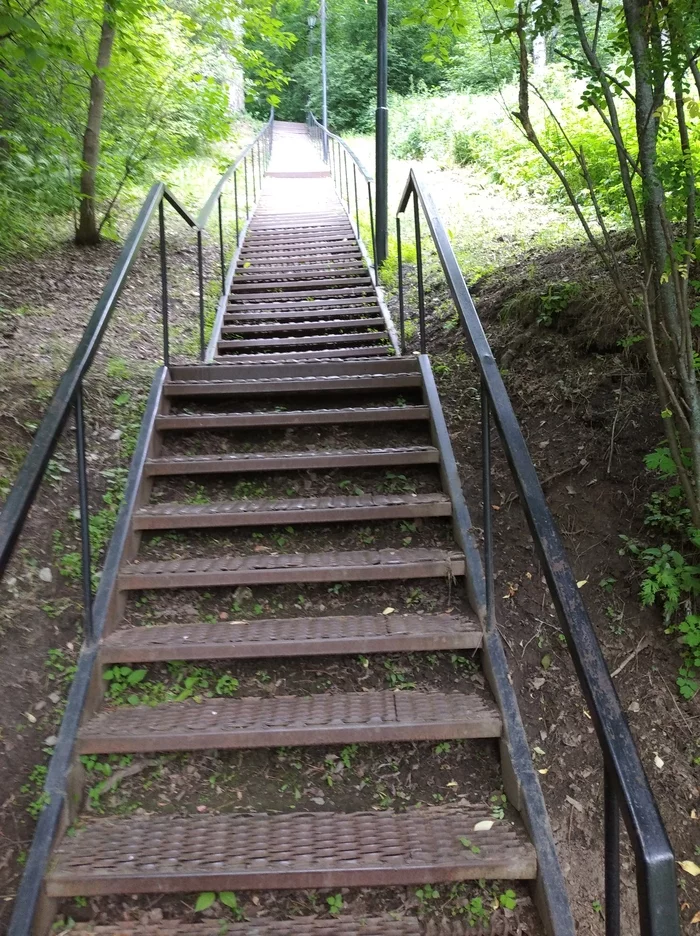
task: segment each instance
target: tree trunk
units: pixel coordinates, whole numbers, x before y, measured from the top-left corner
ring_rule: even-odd
[[[104,71],[109,67],[116,30],[111,18],[112,6],[106,1],[104,8],[104,19],[102,24],[95,71],[91,77],[89,106],[85,132],[83,137],[82,164],[80,183],[80,207],[79,222],[74,241],[80,245],[93,245],[98,243],[100,235],[95,212],[96,177],[99,155],[101,126],[103,117],[105,92]]]

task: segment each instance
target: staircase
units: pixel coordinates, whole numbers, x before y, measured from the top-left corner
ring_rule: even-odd
[[[475,881],[518,889],[538,879],[538,852],[519,813],[519,779],[503,739],[518,728],[504,711],[479,619],[465,598],[468,558],[453,531],[456,516],[465,509],[427,357],[399,356],[390,321],[324,167],[309,151],[307,172],[272,172],[248,230],[210,364],[170,367],[160,388],[114,594],[97,658],[103,668],[139,666],[151,675],[169,661],[199,661],[234,679],[254,666],[285,672],[278,688],[144,704],[113,704],[101,683],[92,690],[75,744],[80,755],[188,753],[184,768],[197,772],[206,753],[240,750],[235,783],[243,788],[253,748],[272,765],[280,749],[314,747],[337,764],[332,746],[387,745],[386,758],[428,760],[436,773],[429,803],[395,798],[390,808],[379,808],[370,783],[359,783],[361,808],[329,811],[307,800],[269,811],[201,808],[187,798],[125,817],[82,814],[57,844],[45,883],[45,918],[72,906],[68,898],[350,888],[343,913],[331,918],[322,897],[318,915],[227,924],[226,933],[336,936],[467,932],[466,923],[426,920],[401,888]],[[113,936],[209,936],[221,931],[216,922],[193,923],[182,901],[167,905],[165,921],[156,926],[118,917],[107,925],[108,900],[97,924],[79,924],[74,931]],[[362,888],[392,888],[386,910],[369,900],[370,912],[354,911],[353,893]],[[441,776],[437,745],[462,751],[456,770]],[[331,666],[339,684],[309,692],[309,675]],[[277,125],[274,143],[279,153],[298,128]],[[210,604],[239,613],[191,613]],[[357,672],[377,673],[365,686]]]

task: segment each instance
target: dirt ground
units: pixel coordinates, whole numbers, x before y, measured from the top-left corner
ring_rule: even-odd
[[[653,390],[638,359],[618,349],[619,324],[611,327],[611,299],[590,258],[582,263],[580,247],[527,256],[475,285],[477,303],[566,545],[619,693],[679,859],[693,859],[698,843],[698,703],[681,701],[674,686],[680,658],[656,611],[639,609],[639,572],[621,551],[620,534],[645,538],[644,505],[656,485],[641,461],[661,436],[654,414]],[[40,801],[41,769],[52,746],[79,641],[80,585],[71,574],[70,555],[76,544],[73,433],[67,429],[2,591],[0,680],[3,690],[0,728],[0,930],[6,923]],[[504,641],[581,932],[602,933],[602,777],[597,742],[503,459],[496,457],[494,483],[497,588]],[[40,259],[13,261],[0,272],[0,381],[4,404],[0,422],[0,459],[6,493],[56,381],[73,348],[117,253],[113,244],[82,253],[67,245]],[[102,479],[91,493],[95,510],[109,510],[109,494],[126,468],[142,402],[157,353],[159,284],[155,246],[150,244],[137,267],[88,390],[88,422],[92,475]],[[437,276],[429,289],[429,343],[469,503],[478,525],[479,455],[477,382]],[[191,336],[196,284],[183,271],[191,267],[193,246],[179,233],[173,247],[176,338],[185,352]],[[589,291],[570,296],[554,328],[528,318],[528,297],[551,293],[547,284],[582,278]],[[680,898],[685,929],[700,908],[699,882],[679,869]],[[634,931],[633,858],[625,844],[623,891],[626,931]],[[299,761],[310,776],[330,769],[319,752],[310,751]],[[253,685],[285,678],[269,668],[239,674]],[[217,802],[217,779],[231,766],[225,758],[209,765],[213,804]],[[438,661],[427,682],[450,680],[450,662]],[[268,777],[270,795],[287,779],[287,764]],[[429,776],[415,775],[416,798],[429,789]],[[450,771],[450,758],[434,755],[434,769]],[[333,796],[319,778],[316,793],[331,804]],[[417,747],[409,757],[428,762],[430,753]],[[454,749],[455,765],[464,760],[464,751]],[[346,675],[351,683],[363,673]]]

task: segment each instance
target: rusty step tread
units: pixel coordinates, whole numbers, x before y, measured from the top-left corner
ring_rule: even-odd
[[[368,316],[376,318],[381,311],[378,306],[370,307],[324,308],[322,304],[307,304],[308,308],[296,308],[262,311],[236,312],[225,312],[224,317],[224,325],[233,324],[240,322],[263,322],[268,321],[272,324],[284,325],[285,320],[324,320],[336,318],[339,327],[353,327],[350,323],[363,322],[363,318],[354,318],[360,316]],[[337,316],[344,316],[339,321]]]
[[[234,556],[153,561],[132,561],[123,565],[119,574],[119,587],[124,590],[201,587],[312,582],[369,581],[454,576],[464,575],[465,564],[463,554],[438,549],[404,548],[273,555]]]
[[[76,749],[79,754],[146,753],[216,749],[267,748],[337,744],[497,738],[501,735],[501,719],[496,704],[474,693],[381,690],[377,691],[264,698],[211,698],[202,703],[191,701],[165,703],[153,706],[124,705],[102,711],[85,723],[77,734]]]
[[[448,614],[424,615],[375,614],[371,615],[256,620],[252,622],[237,620],[119,628],[102,642],[100,657],[103,663],[139,663],[176,660],[212,660],[322,655],[331,655],[478,649],[482,643],[482,628],[478,621]]]
[[[362,301],[364,297],[368,297],[366,301],[376,301],[376,295],[374,287],[368,276],[366,286],[331,286],[321,289],[301,289],[297,292],[274,292],[268,295],[267,291],[242,292],[251,288],[244,285],[240,287],[241,291],[229,295],[229,307],[232,302],[240,302],[255,308],[253,304],[257,301],[263,303],[273,299],[279,301],[289,301],[310,300],[319,298],[325,301],[334,297],[350,297]],[[264,290],[272,289],[272,286],[266,286]]]
[[[271,271],[312,272],[328,272],[337,268],[345,271],[349,269],[362,270],[366,268],[361,259],[343,257],[339,258],[311,259],[304,260],[294,257],[287,260],[259,260],[255,258],[240,260],[236,268],[236,274],[247,275],[266,273]]]
[[[285,338],[258,338],[223,340],[218,342],[219,346],[233,349],[240,348],[289,347],[322,344],[354,344],[369,343],[373,341],[386,341],[388,336],[386,331],[361,334],[344,334],[304,335]]]
[[[464,922],[452,920],[447,921],[431,919],[421,920],[413,916],[367,916],[355,917],[344,914],[338,918],[296,917],[290,920],[250,919],[242,923],[225,923],[225,936],[473,936],[474,930]],[[71,927],[70,933],[85,936],[222,936],[222,923],[220,919],[209,922],[187,923],[169,920],[154,924],[131,922],[95,925],[88,923],[78,923]]]
[[[344,468],[353,467],[361,468],[381,466],[428,464],[439,464],[439,452],[435,446],[405,446],[392,448],[375,448],[336,450],[312,450],[292,452],[227,454],[196,456],[167,456],[146,460],[145,475],[150,476],[165,476],[187,474],[204,474]]]
[[[279,301],[271,302],[257,302],[253,304],[247,301],[230,298],[226,315],[242,312],[255,313],[270,312],[275,310],[286,311],[302,310],[301,311],[339,310],[349,307],[360,307],[363,312],[366,307],[377,308],[375,293],[364,296],[355,296],[346,298],[332,299],[320,298],[312,300],[308,300],[303,297],[299,300],[292,297],[279,297]],[[229,310],[240,310],[238,312]]]
[[[328,377],[417,373],[420,372],[420,362],[415,354],[407,357],[394,356],[390,359],[374,362],[332,362],[322,365],[270,365],[266,362],[256,365],[241,365],[237,363],[221,364],[205,364],[171,365],[170,370],[171,379],[176,381],[193,380],[207,380],[213,376],[218,380],[229,379],[265,377]]]
[[[318,362],[335,360],[357,359],[361,360],[371,358],[380,361],[383,357],[394,356],[392,345],[383,344],[366,347],[339,347],[327,349],[318,349],[301,351],[297,350],[277,353],[268,351],[255,352],[246,354],[238,352],[228,353],[220,341],[221,354],[215,357],[214,362],[220,364],[227,364],[233,362],[241,364],[252,364],[264,362],[268,365],[278,363],[302,363],[311,361]]]
[[[243,285],[255,288],[270,288],[270,284],[280,281],[282,286],[293,287],[297,285],[306,285],[303,281],[307,279],[313,281],[313,285],[320,284],[324,281],[328,281],[333,285],[341,284],[349,278],[356,277],[365,280],[366,269],[362,264],[352,268],[338,267],[333,265],[318,270],[304,269],[293,270],[288,267],[283,267],[272,269],[251,270],[246,268],[236,271],[234,285]]]
[[[186,396],[240,395],[299,392],[322,392],[346,390],[363,391],[415,387],[421,386],[422,377],[419,373],[398,373],[371,374],[276,377],[243,378],[239,380],[209,379],[211,380],[170,381],[164,385],[164,393],[165,397]]]
[[[279,888],[283,889],[352,886],[407,886],[433,882],[487,879],[534,879],[537,871],[536,854],[522,827],[507,820],[496,820],[487,831],[474,831],[475,824],[493,818],[489,806],[427,807],[396,813],[387,810],[362,813],[299,812],[277,815],[172,815],[90,821],[62,841],[54,851],[52,868],[45,881],[48,897],[144,893],[169,893]],[[478,851],[463,846],[466,837]]]
[[[225,320],[221,330],[221,334],[230,333],[245,335],[255,333],[281,333],[307,330],[312,331],[330,331],[341,328],[345,329],[384,328],[385,322],[382,316],[372,317],[324,320],[321,321],[304,320],[289,322],[269,322],[261,324],[241,324],[229,323]]]
[[[349,423],[421,421],[429,419],[429,407],[422,405],[412,406],[363,407],[353,407],[333,409],[296,410],[278,412],[245,412],[221,414],[182,414],[157,417],[156,426],[157,430],[176,430],[242,428],[261,428],[297,425],[309,425]]]
[[[368,274],[361,276],[345,276],[339,273],[337,276],[315,279],[282,279],[278,280],[270,279],[259,282],[241,282],[234,279],[231,288],[231,292],[237,294],[244,292],[257,292],[263,290],[302,290],[308,287],[317,290],[321,287],[341,287],[364,286],[372,289],[372,281]]]
[[[160,503],[139,508],[133,514],[133,528],[137,530],[182,529],[338,522],[349,522],[450,516],[452,511],[450,499],[443,493],[422,494],[372,494],[276,499],[248,499],[232,501],[216,501],[206,504]]]

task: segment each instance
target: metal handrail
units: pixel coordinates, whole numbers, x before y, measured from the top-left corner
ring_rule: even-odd
[[[266,125],[220,178],[196,220],[161,181],[153,185],[147,195],[75,351],[46,411],[0,515],[0,581],[6,570],[64,426],[73,410],[75,421],[84,615],[83,620],[84,641],[43,790],[48,800],[40,814],[17,897],[8,933],[12,936],[30,936],[53,843],[61,824],[61,817],[68,800],[68,775],[79,724],[95,669],[99,641],[116,584],[119,557],[129,534],[129,515],[134,506],[170,358],[169,309],[165,224],[165,205],[170,205],[197,235],[198,255],[200,357],[205,358],[204,274],[202,236],[214,205],[218,203],[222,299],[225,307],[227,284],[237,261],[242,237],[253,209],[270,156],[273,124],[273,112]],[[130,469],[122,506],[104,562],[97,590],[93,596],[83,384],[98,351],[149,228],[157,213],[158,217],[163,343],[162,366],[158,368],[144,413],[144,420]],[[235,192],[236,247],[226,275],[222,199],[225,184],[233,176]],[[241,165],[245,179],[245,211],[242,231],[236,179]],[[249,169],[254,201],[249,200]]]
[[[420,213],[424,216],[481,380],[485,586],[480,613],[486,623],[495,627],[495,609],[492,516],[490,485],[490,421],[494,419],[557,613],[593,721],[604,760],[604,795],[606,934],[616,936],[620,933],[619,866],[619,812],[623,815],[636,857],[640,931],[645,936],[677,936],[679,929],[675,868],[673,851],[611,677],[552,514],[548,506],[515,413],[448,236],[430,194],[411,169],[397,212],[401,347],[405,354],[403,267],[401,257],[401,218],[413,198],[421,353],[426,353],[426,323],[422,263]]]
[[[349,217],[352,225],[353,221],[352,201],[354,201],[354,225],[355,233],[372,273],[373,280],[377,285],[375,220],[372,188],[374,179],[351,148],[338,136],[332,133],[317,120],[309,109],[306,121],[309,134],[318,147],[323,159],[325,152],[331,175],[339,193],[341,201],[345,200]],[[371,234],[372,254],[370,259],[361,236],[357,174],[358,169],[366,184]],[[354,199],[351,198],[347,159],[349,155],[352,163]],[[343,192],[343,177],[345,181],[345,188]],[[322,146],[325,137],[326,147]]]

